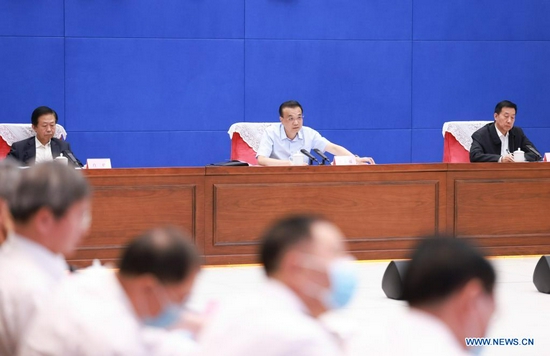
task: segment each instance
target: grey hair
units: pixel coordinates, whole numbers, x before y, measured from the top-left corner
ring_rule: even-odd
[[[10,207],[13,218],[17,222],[25,223],[38,211],[42,208],[48,208],[56,218],[61,218],[73,204],[87,197],[91,194],[91,189],[86,179],[81,172],[69,166],[54,161],[37,164],[23,171],[21,175],[21,180],[17,187],[14,202]]]

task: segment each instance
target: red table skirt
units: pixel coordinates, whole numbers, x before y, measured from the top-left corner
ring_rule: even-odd
[[[257,165],[258,163],[256,157],[255,158],[256,153],[242,138],[236,131],[232,136],[231,147],[231,160],[238,160],[246,162],[252,165]]]
[[[470,161],[469,157],[469,153],[456,139],[453,135],[446,131],[444,141],[444,146],[443,163],[469,163]]]

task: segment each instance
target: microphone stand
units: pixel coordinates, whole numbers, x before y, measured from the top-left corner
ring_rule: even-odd
[[[322,158],[322,163],[321,161],[320,165],[324,165],[328,162],[329,164],[329,160],[327,156],[322,153],[319,149],[314,148],[313,150],[318,156]]]

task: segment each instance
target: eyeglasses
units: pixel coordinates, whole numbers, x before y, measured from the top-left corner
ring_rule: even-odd
[[[303,121],[304,116],[303,118],[303,116],[299,116],[295,118],[294,117],[290,117],[286,119],[287,122],[302,121]]]

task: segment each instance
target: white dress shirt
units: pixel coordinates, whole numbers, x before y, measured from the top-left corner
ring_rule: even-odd
[[[265,131],[262,137],[257,153],[256,157],[261,156],[283,160],[288,160],[290,156],[295,153],[299,153],[302,148],[309,152],[314,148],[316,148],[325,153],[325,148],[331,142],[321,136],[318,132],[311,128],[303,126],[294,139],[289,139],[286,134],[283,126],[280,122],[279,124],[268,127]]]
[[[136,314],[114,271],[100,267],[72,275],[57,290],[50,301],[39,310],[21,344],[19,355],[23,356],[34,355],[108,356],[123,355],[139,356],[154,355],[187,355],[196,348],[196,343],[179,332],[169,332],[163,329],[145,327]]]
[[[370,355],[385,356],[406,356],[410,355],[437,356],[443,355],[448,356],[465,356],[470,355],[462,346],[446,325],[436,317],[422,311],[411,309],[401,316],[390,322],[387,330],[382,330],[379,335],[365,335],[364,340],[363,347],[359,347],[355,350],[355,354],[359,355],[359,350],[363,350]]]
[[[305,306],[295,294],[283,284],[274,280],[269,280],[261,292],[256,295],[249,295],[243,296],[242,305],[230,310],[222,310],[214,317],[200,336],[199,340],[202,356],[248,356],[252,355],[271,356],[327,356],[342,355],[343,351],[339,346],[337,338],[332,334],[316,319],[308,314]]]
[[[503,157],[509,154],[510,154],[509,149],[509,132],[506,133],[506,135],[502,134],[498,128],[496,128],[497,133],[501,141],[501,157]]]
[[[35,163],[38,163],[48,161],[52,161],[53,157],[51,147],[51,140],[47,143],[44,146],[35,136],[36,150]]]
[[[62,256],[53,253],[41,245],[13,233],[0,248],[0,355],[14,355],[23,333],[36,310],[43,301],[51,292],[53,288],[67,273],[67,265]]]

